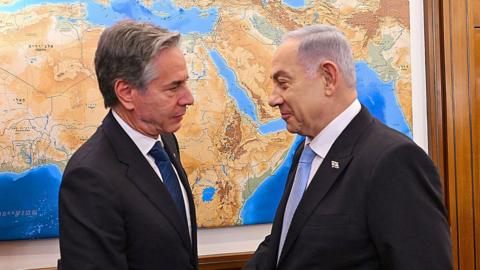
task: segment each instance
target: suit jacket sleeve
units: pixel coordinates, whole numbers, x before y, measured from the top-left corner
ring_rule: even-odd
[[[397,270],[404,269],[453,269],[451,255],[451,243],[448,223],[442,197],[442,187],[436,168],[426,154],[417,146],[413,144],[403,144],[388,148],[379,159],[371,174],[372,181],[368,196],[367,211],[368,226],[379,255],[383,269]]]
[[[63,178],[60,191],[59,202],[60,226],[60,248],[62,252],[61,265],[63,270],[119,269],[117,270],[128,269],[127,260],[124,253],[125,245],[122,215],[119,200],[116,196],[115,190],[108,184],[108,178],[100,172],[94,171],[92,169],[79,167],[66,172]]]
[[[259,246],[256,251],[252,256],[252,257],[248,262],[242,269],[243,270],[258,270],[267,269],[268,259],[271,258],[271,249],[270,251],[271,245],[271,235],[268,235],[264,240]]]

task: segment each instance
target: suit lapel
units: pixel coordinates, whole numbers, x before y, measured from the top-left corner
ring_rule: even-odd
[[[366,129],[366,126],[372,123],[373,119],[363,105],[361,110],[340,135],[330,149],[319,168],[315,174],[310,184],[304,194],[293,217],[285,242],[279,262],[280,263],[293,245],[299,234],[316,208],[342,173],[348,166],[354,155],[353,150],[356,142]],[[293,183],[294,173],[289,180],[290,190]],[[283,213],[286,206],[287,194],[284,205],[282,205]],[[294,160],[296,168],[299,157]],[[279,222],[283,221],[283,215]]]
[[[348,165],[352,157],[351,155],[340,157],[333,159],[327,153],[327,156],[322,163],[304,194],[295,212],[285,241],[280,260],[286,255],[314,210],[327,193],[338,178],[341,173]],[[330,167],[330,163],[332,160],[337,161],[342,167],[335,169]]]
[[[155,173],[151,168],[142,171],[139,167],[144,167],[142,166],[129,166],[127,174],[129,178],[137,187],[155,206],[165,217],[172,225],[180,236],[183,243],[191,243],[188,231],[188,227],[184,219],[181,218],[171,197],[168,191]],[[186,247],[190,248],[190,244]]]
[[[169,193],[151,166],[131,139],[121,127],[114,118],[111,111],[103,121],[103,128],[117,154],[118,160],[128,166],[126,175],[132,182],[149,200],[163,215],[177,232],[187,248],[191,249],[190,241],[187,227],[185,223],[181,218]],[[178,224],[185,224],[180,226]]]

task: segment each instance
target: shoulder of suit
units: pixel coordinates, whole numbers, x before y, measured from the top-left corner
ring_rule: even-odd
[[[384,145],[397,144],[415,144],[411,138],[400,132],[386,125],[379,121],[380,120],[375,119],[373,124],[366,133],[367,137],[375,142],[375,143]]]
[[[78,148],[68,161],[67,165],[66,170],[70,167],[77,166],[82,166],[86,165],[90,163],[98,165],[99,164],[98,159],[107,160],[105,157],[112,153],[111,143],[105,135],[101,125],[92,136],[83,144]]]
[[[357,159],[363,162],[374,164],[376,160],[398,151],[401,152],[406,149],[411,153],[419,153],[424,151],[411,139],[405,135],[385,125],[376,119],[373,124],[368,127],[358,140],[353,151]]]

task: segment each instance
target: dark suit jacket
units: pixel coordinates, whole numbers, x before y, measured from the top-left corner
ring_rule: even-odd
[[[407,137],[387,127],[372,117],[364,106],[360,112],[339,136],[326,156],[307,189],[295,213],[277,266],[277,256],[283,216],[303,144],[297,149],[289,175],[285,191],[278,208],[270,235],[261,243],[254,256],[244,269],[268,270],[273,269],[297,270],[319,269],[323,270],[344,269],[368,270],[385,269],[405,270],[452,269],[451,254],[451,243],[446,213],[442,198],[442,188],[437,171],[429,157]],[[338,161],[338,170],[331,162]]]
[[[92,137],[73,155],[65,169],[60,190],[59,205],[61,266],[63,270],[79,269],[84,270],[94,269],[109,270],[137,269],[148,270],[168,269],[185,270],[198,268],[195,210],[192,195],[185,172],[180,162],[177,140],[173,134],[162,135],[162,140],[182,183],[186,190],[189,204],[192,229],[190,239],[186,220],[181,218],[167,190],[151,166],[131,139],[114,118],[111,111]]]

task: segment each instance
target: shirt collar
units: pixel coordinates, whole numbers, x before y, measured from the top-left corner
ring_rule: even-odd
[[[119,124],[132,140],[144,156],[147,156],[149,152],[158,140],[163,147],[163,143],[160,136],[156,140],[141,133],[134,129],[129,125],[113,110],[112,109],[112,113],[114,117]]]
[[[340,135],[347,126],[360,111],[361,109],[361,105],[357,98],[349,106],[332,121],[318,134],[312,139],[306,136],[305,144],[310,144],[310,146],[315,153],[322,158],[325,158],[329,150],[335,141]]]

